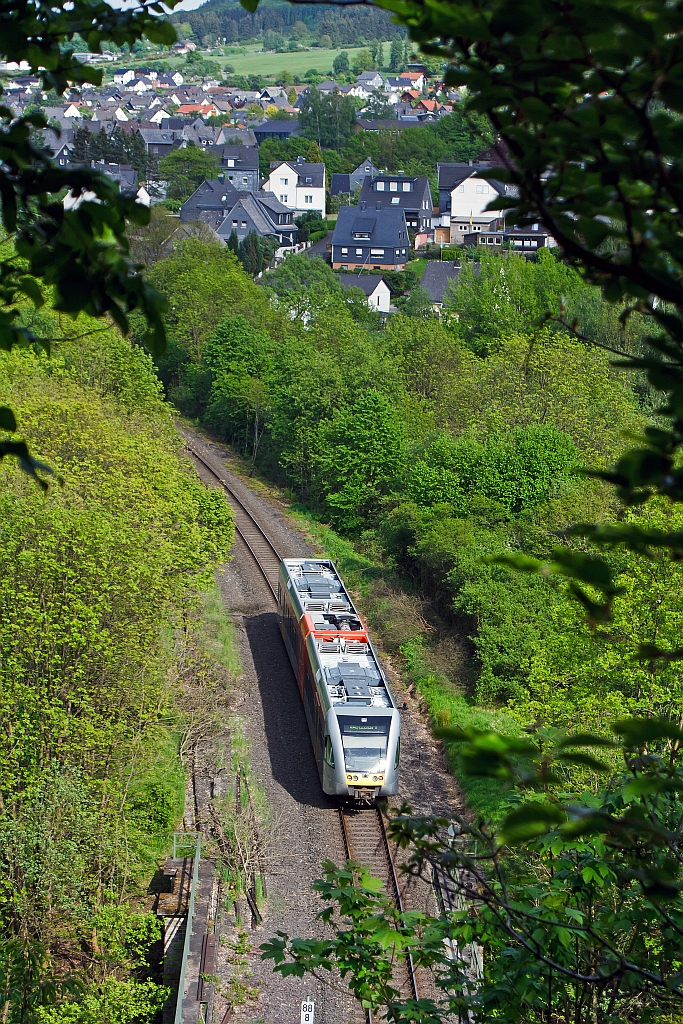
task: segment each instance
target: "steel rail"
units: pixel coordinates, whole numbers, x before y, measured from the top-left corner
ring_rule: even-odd
[[[404,906],[399,886],[398,878],[385,826],[384,816],[379,806],[374,805],[375,821],[378,829],[388,875],[387,881],[393,889],[393,898],[399,911],[404,912]],[[345,806],[339,806],[339,814],[344,844],[348,859],[358,860],[354,853],[353,843],[345,814]],[[416,970],[412,956],[409,952],[406,963],[408,971],[411,993],[415,1000],[419,999]]]
[[[230,502],[238,513],[243,514],[249,519],[249,525],[255,529],[259,541],[264,542],[267,547],[279,564],[282,557],[247,506],[242,501],[223,477],[221,473],[210,464],[205,455],[200,452],[189,439],[185,438],[185,443],[189,453],[204,466],[230,495]],[[240,524],[236,516],[235,523],[235,529],[248,549],[257,565],[276,603],[278,599],[277,590],[277,577],[273,580],[244,530],[245,523]]]

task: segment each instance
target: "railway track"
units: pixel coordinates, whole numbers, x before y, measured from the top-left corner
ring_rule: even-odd
[[[250,552],[276,603],[280,561],[282,556],[265,533],[252,513],[236,494],[227,481],[223,472],[208,460],[206,454],[200,451],[191,440],[186,437],[185,444],[192,457],[200,463],[219,482],[226,492],[234,513],[236,530]]]
[[[386,831],[383,814],[379,807],[357,807],[342,804],[339,808],[340,821],[347,857],[370,869],[371,873],[382,880],[385,890],[401,912],[404,908],[393,858]],[[416,970],[410,953],[404,964],[404,969],[397,972],[396,980],[401,993],[415,999],[419,998]]]
[[[396,871],[381,810],[377,807],[355,807],[346,805],[339,807],[339,819],[347,857],[369,868],[373,875],[381,879],[387,892],[400,910],[404,909]],[[233,490],[221,469],[185,435],[186,447],[193,458],[205,468],[224,489],[235,514],[235,528],[251,554],[276,603],[281,556],[252,513]],[[396,981],[402,993],[415,999],[419,998],[416,970],[410,955],[397,975]],[[373,1024],[369,1013],[368,1024]]]

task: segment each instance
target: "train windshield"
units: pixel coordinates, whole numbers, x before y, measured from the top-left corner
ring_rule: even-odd
[[[338,715],[344,753],[346,771],[360,771],[370,773],[385,770],[386,764],[388,740],[391,721],[391,717],[369,717]]]

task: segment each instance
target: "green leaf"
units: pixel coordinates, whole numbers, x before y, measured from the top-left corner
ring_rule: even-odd
[[[633,718],[615,722],[612,727],[616,734],[622,736],[626,747],[640,747],[660,739],[670,739],[683,741],[683,731],[676,724],[669,720],[661,718],[643,719]]]
[[[499,835],[502,842],[506,845],[518,845],[537,838],[545,834],[552,829],[564,823],[567,819],[566,812],[560,807],[552,803],[543,801],[530,801],[507,815],[502,824]]]

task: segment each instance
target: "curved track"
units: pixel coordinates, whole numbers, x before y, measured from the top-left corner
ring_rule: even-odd
[[[226,491],[235,515],[235,528],[249,550],[269,588],[276,603],[279,574],[279,567],[282,557],[248,508],[235,493],[226,480],[222,472],[208,461],[206,455],[199,451],[191,441],[185,438],[186,446],[191,455],[207,469]]]
[[[363,806],[341,805],[339,809],[339,818],[347,857],[369,868],[374,876],[381,879],[388,894],[400,910],[404,909],[397,876],[381,809],[376,806]],[[235,514],[235,528],[250,552],[276,603],[281,556],[252,513],[235,493],[222,471],[186,436],[185,443],[190,455],[215,478],[226,492]],[[408,956],[404,969],[396,980],[404,995],[419,999],[417,977],[412,957]]]

